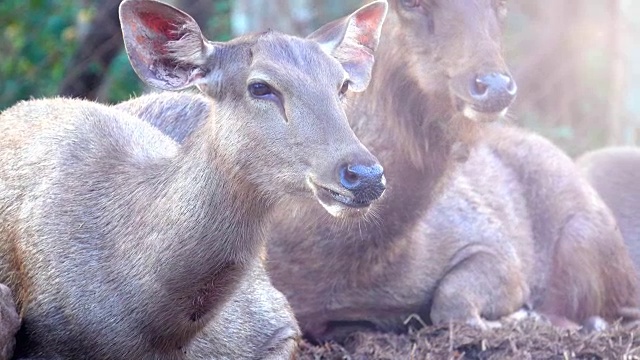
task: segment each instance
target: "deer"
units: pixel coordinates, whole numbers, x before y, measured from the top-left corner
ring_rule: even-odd
[[[255,357],[276,358],[291,357],[298,328],[283,298],[271,285],[265,271],[264,226],[277,205],[288,198],[314,198],[332,215],[349,218],[364,216],[385,191],[384,172],[377,159],[359,141],[347,122],[342,99],[347,93],[366,89],[387,8],[387,2],[376,1],[355,12],[351,20],[323,39],[299,38],[272,31],[245,35],[224,43],[207,40],[191,16],[167,4],[150,0],[124,0],[119,9],[126,50],[136,74],[148,84],[168,92],[197,87],[201,94],[192,94],[193,102],[207,101],[211,110],[205,122],[180,144],[140,118],[114,107],[84,100],[62,98],[34,99],[17,103],[0,114],[0,279],[13,293],[22,321],[15,358],[183,359]]]
[[[497,120],[506,114],[517,93],[517,86],[501,54],[501,24],[507,14],[507,1],[474,0],[470,1],[392,0],[383,28],[369,89],[349,96],[347,116],[357,136],[377,157],[385,169],[387,191],[368,216],[348,223],[329,218],[312,202],[279,208],[268,234],[268,270],[273,283],[289,299],[303,332],[316,340],[337,339],[360,327],[389,331],[404,329],[405,321],[416,314],[430,324],[445,324],[453,320],[488,329],[524,310],[531,310],[562,326],[598,324],[593,319],[637,321],[638,279],[610,211],[579,172],[570,158],[552,143],[538,135]]]
[[[587,152],[578,157],[575,161],[582,174],[596,191],[613,213],[625,243],[628,248],[636,269],[640,269],[640,186],[637,181],[640,177],[640,149],[633,146],[613,146]]]
[[[556,326],[597,330],[620,318],[630,325],[638,319],[638,279],[611,212],[583,177],[569,157],[546,138],[501,121],[517,95],[517,86],[501,54],[501,25],[507,14],[507,1],[474,0],[470,1],[391,0],[368,89],[347,96],[347,117],[357,136],[380,161],[385,170],[387,191],[365,216],[347,221],[333,218],[312,201],[293,203],[287,200],[279,206],[267,230],[268,272],[274,286],[285,294],[305,335],[313,341],[342,340],[355,330],[402,331],[416,315],[428,324],[444,324],[454,321],[485,329],[525,316],[542,317]],[[146,120],[177,141],[199,128],[201,120],[175,123],[181,116],[157,116]],[[307,37],[321,39],[351,20],[348,16],[323,26]]]

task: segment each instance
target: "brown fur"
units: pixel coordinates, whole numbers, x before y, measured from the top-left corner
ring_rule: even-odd
[[[558,324],[583,323],[598,315],[612,321],[638,306],[637,279],[610,212],[579,174],[569,158],[550,142],[529,132],[501,124],[481,124],[504,114],[506,108],[490,113],[474,111],[474,102],[465,93],[468,80],[485,72],[509,73],[500,54],[500,23],[505,11],[499,2],[486,0],[416,1],[419,7],[409,10],[393,0],[386,20],[369,90],[349,98],[348,117],[355,132],[384,164],[388,192],[366,219],[347,221],[333,219],[312,201],[280,207],[270,229],[268,270],[276,287],[287,296],[305,333],[316,338],[339,338],[354,329],[364,326],[386,330],[399,329],[408,316],[416,313],[434,323],[460,320],[483,328],[523,307],[533,307]],[[154,124],[173,137],[170,121]],[[331,31],[331,26],[317,32]]]
[[[335,189],[348,199],[349,189],[342,189],[337,170],[344,165],[376,164],[376,160],[349,129],[339,93],[346,76],[357,86],[366,87],[386,3],[379,2],[363,8],[356,14],[358,23],[326,43],[271,32],[245,36],[224,44],[207,42],[190,16],[156,1],[128,0],[121,4],[120,13],[128,55],[137,73],[147,82],[171,91],[196,85],[210,97],[191,95],[185,97],[190,104],[206,103],[211,111],[199,113],[206,118],[181,146],[130,112],[86,101],[59,98],[24,101],[0,113],[0,282],[7,283],[18,296],[23,323],[16,352],[18,357],[116,359],[279,358],[292,355],[299,330],[283,295],[272,287],[264,271],[263,224],[275,204],[289,196],[319,199],[317,186]],[[268,84],[279,97],[259,96],[246,85],[257,79]],[[170,97],[159,94],[141,98],[144,110],[154,114],[154,104],[171,102]],[[368,202],[381,195],[380,184],[367,182]],[[355,55],[341,58],[348,67],[331,55],[338,48]]]
[[[500,124],[482,126],[479,122],[497,115],[468,113],[454,78],[494,69],[507,72],[500,54],[499,26],[501,9],[489,0],[433,2],[423,0],[420,11],[428,8],[428,16],[402,9],[399,1],[391,1],[369,90],[352,98],[348,116],[357,135],[380,160],[385,168],[388,191],[373,217],[349,223],[339,222],[324,215],[315,204],[280,210],[269,237],[269,272],[276,287],[287,296],[304,331],[315,338],[338,338],[343,327],[365,323],[380,329],[398,329],[407,316],[416,312],[432,322],[463,321],[483,327],[492,325],[486,320],[496,320],[527,305],[543,313],[581,323],[594,315],[615,321],[626,307],[638,307],[637,279],[611,215],[566,155],[546,140],[528,132]],[[469,147],[468,160],[460,165],[452,161],[451,150],[461,142]],[[473,119],[460,120],[460,110]]]
[[[617,223],[634,262],[636,269],[640,269],[640,149],[636,147],[610,147],[589,152],[577,158],[576,163],[587,180],[597,191],[599,195],[612,211],[615,216]]]
[[[581,323],[596,315],[610,321],[627,316],[629,308],[638,308],[638,280],[610,210],[582,176],[569,157],[563,154],[547,140],[521,130],[506,127],[497,132],[490,132],[487,141],[505,164],[516,170],[532,221],[537,268],[533,273],[544,281],[541,288],[534,293],[534,303],[538,303],[540,311],[563,316]],[[636,320],[634,315],[629,320]]]
[[[265,270],[266,253],[265,249],[261,249],[259,256],[243,279],[235,295],[221,309],[219,314],[205,327],[185,350],[190,359],[210,359],[213,355],[221,359],[284,359],[295,353],[296,343],[290,340],[297,338],[299,334],[294,315],[284,295],[272,286]],[[135,98],[114,107],[157,125],[170,122],[169,126],[176,137],[184,140],[190,136],[193,131],[187,131],[187,126],[193,129],[204,124],[213,110],[212,102],[203,96],[189,93],[164,92]],[[197,124],[191,123],[192,120],[203,121]]]
[[[16,309],[16,305],[11,291],[5,284],[0,284],[0,360],[7,360],[11,358],[14,350],[15,342],[15,336],[20,326],[21,321]]]

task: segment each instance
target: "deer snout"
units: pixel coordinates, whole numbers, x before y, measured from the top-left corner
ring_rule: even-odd
[[[339,169],[340,182],[344,188],[350,191],[354,197],[354,202],[358,203],[369,204],[373,201],[378,199],[383,193],[386,188],[386,182],[382,166],[378,164],[368,166],[359,164],[344,164]]]
[[[366,215],[371,205],[383,195],[386,185],[383,168],[374,157],[367,153],[366,160],[355,160],[359,157],[352,156],[346,157],[351,160],[341,162],[323,176],[319,173],[309,177],[308,183],[319,203],[332,215],[336,217],[353,217]]]
[[[475,110],[487,113],[498,113],[506,109],[513,101],[517,92],[517,87],[515,82],[510,75],[497,72],[490,72],[488,73],[476,76],[474,80],[470,85],[469,93],[474,101],[473,106]]]
[[[505,71],[488,71],[480,73],[475,73],[466,72],[452,78],[451,83],[451,88],[455,98],[456,106],[467,118],[480,122],[494,121],[504,114],[515,98],[517,91],[517,86],[515,81],[509,73]]]

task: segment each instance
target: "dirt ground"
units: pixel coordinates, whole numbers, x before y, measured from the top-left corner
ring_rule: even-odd
[[[303,341],[297,360],[351,360],[382,359],[386,360],[405,359],[417,360],[428,359],[482,360],[489,359],[543,359],[566,360],[574,359],[589,360],[611,359],[640,360],[640,328],[629,332],[616,325],[602,332],[587,334],[574,330],[561,330],[542,323],[527,320],[516,324],[507,325],[498,329],[483,331],[457,324],[438,327],[426,327],[418,331],[411,331],[407,334],[353,333],[343,344],[328,343],[323,345],[315,346]]]

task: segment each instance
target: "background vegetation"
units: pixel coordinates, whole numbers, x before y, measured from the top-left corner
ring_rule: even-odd
[[[640,5],[629,0],[520,0],[510,2],[510,12],[504,35],[506,58],[519,85],[519,95],[512,112],[512,117],[517,123],[544,134],[573,155],[588,149],[611,144],[638,144],[640,119],[640,46],[634,41],[640,33]],[[86,97],[105,102],[116,102],[145,91],[130,67],[123,51],[117,16],[118,0],[1,0],[0,5],[0,111],[23,98],[61,95]],[[304,35],[325,22],[341,16],[356,8],[361,0],[169,0],[195,17],[212,40],[223,40],[250,30],[271,28]]]

